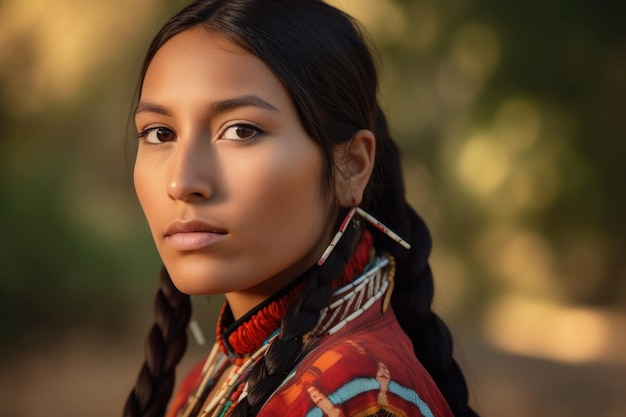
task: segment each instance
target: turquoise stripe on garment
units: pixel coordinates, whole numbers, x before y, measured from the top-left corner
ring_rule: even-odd
[[[351,399],[360,394],[370,391],[380,391],[380,385],[375,378],[360,378],[351,381],[329,395],[328,396],[329,401],[334,405],[339,405]],[[408,388],[402,386],[392,381],[389,386],[389,392],[417,406],[421,414],[425,417],[435,417],[427,404],[422,400],[416,392]],[[315,407],[306,414],[306,417],[323,417],[323,412],[317,407]]]
[[[404,399],[405,400],[414,404],[418,407],[421,413],[425,417],[434,417],[434,416],[428,405],[422,400],[416,392],[408,388],[402,386],[392,381],[389,386],[389,392],[390,392]]]
[[[323,417],[323,414],[320,408],[315,407],[307,413],[305,417]]]
[[[380,384],[373,378],[359,378],[351,381],[346,384],[333,393],[327,396],[332,404],[340,404],[349,400],[362,393],[369,391],[378,391],[380,388]]]

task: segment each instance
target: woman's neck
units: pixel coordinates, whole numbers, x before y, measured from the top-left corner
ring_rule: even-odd
[[[267,294],[263,292],[242,291],[238,292],[227,293],[226,298],[235,320],[239,320],[241,318],[253,308],[258,305],[264,302],[269,298]]]
[[[326,242],[330,239],[324,235],[320,242],[316,243],[310,251],[299,261],[269,278],[264,280],[258,284],[244,290],[232,292],[225,294],[227,300],[235,320],[238,320],[250,311],[283,289],[287,287],[293,282],[303,276],[311,266],[316,264],[327,244]]]
[[[300,298],[307,282],[306,270],[300,277],[293,280],[282,288],[273,292],[269,297],[265,297],[265,292],[241,292],[228,294],[227,302],[223,307],[218,320],[217,337],[224,353],[232,352],[238,355],[245,355],[254,351],[275,331],[280,327],[280,322],[288,308]],[[365,230],[353,255],[341,274],[331,284],[334,290],[350,282],[361,273],[370,260],[370,253],[372,246],[372,235]],[[234,310],[246,306],[244,310]],[[253,303],[253,307],[247,307]],[[234,301],[235,305],[230,303]]]

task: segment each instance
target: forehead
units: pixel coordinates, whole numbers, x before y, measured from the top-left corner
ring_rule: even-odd
[[[201,28],[193,28],[180,33],[171,38],[157,51],[148,67],[143,81],[141,95],[141,100],[166,100],[170,98],[183,96],[190,100],[194,99],[203,101],[224,99],[237,95],[253,94],[269,98],[278,104],[291,102],[288,93],[280,81],[263,61],[218,33]]]

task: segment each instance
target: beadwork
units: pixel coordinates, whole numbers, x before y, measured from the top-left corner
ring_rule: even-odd
[[[330,305],[321,310],[319,322],[317,327],[312,333],[316,337],[326,333],[331,335],[337,332],[347,324],[357,318],[377,301],[385,292],[389,286],[389,274],[385,274],[383,268],[389,264],[389,260],[386,256],[382,258],[377,258],[371,268],[354,281],[337,290],[334,294],[333,300]]]

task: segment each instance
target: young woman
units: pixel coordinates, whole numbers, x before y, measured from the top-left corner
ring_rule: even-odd
[[[139,139],[134,184],[164,266],[156,299],[156,321],[148,336],[146,360],[124,410],[124,416],[164,416],[173,392],[175,367],[185,350],[190,311],[189,295],[225,294],[226,300],[217,324],[217,343],[205,361],[190,373],[169,408],[169,416],[472,416],[464,378],[452,355],[452,342],[446,326],[431,310],[433,282],[427,260],[431,241],[424,223],[405,200],[399,155],[377,101],[377,75],[373,59],[352,18],[319,0],[205,0],[194,2],[169,21],[155,37],[145,60],[135,120]]]

